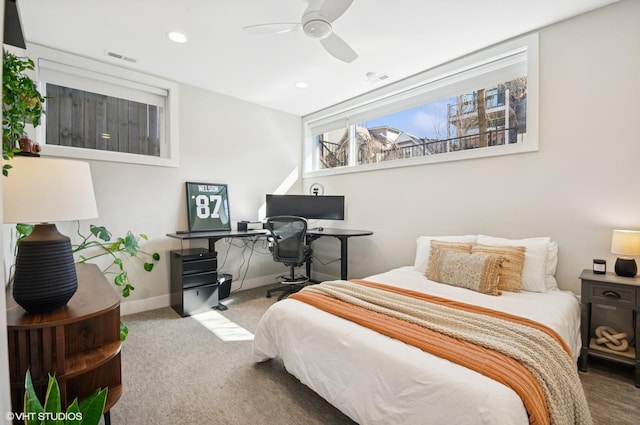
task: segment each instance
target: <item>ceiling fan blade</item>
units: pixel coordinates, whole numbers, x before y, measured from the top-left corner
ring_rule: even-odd
[[[331,22],[332,22],[339,18],[351,5],[354,0],[325,0],[320,8],[319,12],[327,18]]]
[[[268,24],[264,24],[252,25],[244,27],[243,28],[247,33],[256,35],[265,34],[278,34],[290,32],[297,31],[301,29],[301,23],[270,23]]]
[[[325,49],[332,55],[338,59],[345,62],[350,63],[354,61],[358,56],[356,52],[342,39],[334,33],[333,33],[325,39],[321,39],[320,42]]]

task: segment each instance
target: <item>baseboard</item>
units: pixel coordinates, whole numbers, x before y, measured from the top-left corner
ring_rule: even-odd
[[[170,294],[163,295],[139,300],[126,301],[122,302],[120,306],[121,316],[162,308],[170,306]]]

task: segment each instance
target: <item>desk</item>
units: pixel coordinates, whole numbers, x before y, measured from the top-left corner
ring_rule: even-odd
[[[340,258],[341,262],[341,268],[340,279],[344,280],[348,280],[348,239],[352,237],[365,236],[369,236],[373,234],[373,231],[363,230],[341,229],[325,228],[321,231],[316,229],[308,230],[306,235],[307,241],[307,245],[311,246],[314,241],[322,237],[332,237],[337,238],[340,242],[340,250],[341,254]],[[306,267],[306,273],[311,281],[311,262],[307,262]]]
[[[266,236],[266,230],[252,230],[244,231],[230,230],[228,231],[195,232],[173,233],[166,234],[166,236],[182,240],[203,239],[208,239],[208,248],[209,252],[216,252],[215,244],[218,240],[226,238],[240,238]]]
[[[309,246],[316,240],[322,237],[332,237],[337,238],[340,242],[340,251],[341,266],[340,279],[346,280],[348,277],[348,239],[352,237],[365,236],[373,235],[373,231],[362,230],[325,228],[321,231],[317,229],[311,229],[307,230],[306,242]],[[266,231],[262,230],[253,230],[243,231],[231,230],[229,231],[197,232],[187,233],[175,233],[167,234],[168,237],[184,240],[199,239],[208,239],[209,249],[210,252],[215,252],[215,244],[218,240],[226,238],[241,238],[266,236]],[[306,274],[311,279],[311,262],[307,262],[306,267]]]

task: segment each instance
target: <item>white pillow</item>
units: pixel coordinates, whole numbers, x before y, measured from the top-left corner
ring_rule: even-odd
[[[557,242],[551,241],[549,245],[548,253],[547,257],[545,275],[545,285],[546,289],[557,289],[557,282],[555,276],[557,268],[558,256],[558,247]]]
[[[525,258],[522,272],[521,289],[534,292],[543,292],[547,289],[546,285],[547,259],[549,252],[549,247],[551,242],[549,237],[543,237],[520,239],[510,239],[494,237],[483,235],[478,235],[477,243],[485,245],[496,246],[522,246],[526,247]]]
[[[460,235],[456,236],[421,236],[417,238],[417,243],[416,254],[414,262],[414,268],[422,273],[425,273],[428,267],[428,263],[431,249],[431,240],[436,240],[446,242],[475,243],[477,238],[476,235]]]

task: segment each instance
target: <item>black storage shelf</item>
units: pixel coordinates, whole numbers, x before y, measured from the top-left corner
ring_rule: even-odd
[[[171,307],[179,314],[184,317],[219,307],[219,288],[217,268],[217,253],[209,251],[203,248],[188,249],[171,251]]]

